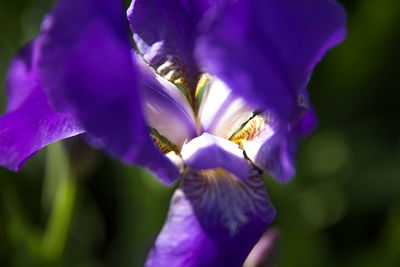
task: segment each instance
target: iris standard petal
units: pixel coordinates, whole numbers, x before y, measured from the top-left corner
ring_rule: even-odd
[[[296,147],[297,143],[293,136],[278,132],[268,138],[263,142],[260,140],[255,140],[244,145],[244,150],[246,151],[246,155],[252,160],[253,164],[281,182],[284,183],[288,182],[295,174],[295,161]],[[259,139],[263,138],[261,133]],[[252,151],[258,151],[255,153]]]
[[[257,167],[265,171],[279,181],[284,183],[289,181],[295,174],[296,170],[296,164],[295,159],[297,154],[298,146],[302,138],[312,133],[312,131],[317,127],[317,117],[312,106],[310,106],[309,109],[297,122],[290,125],[289,130],[285,127],[280,127],[272,122],[264,128],[260,134],[251,141],[243,143],[243,148],[246,152],[247,155]]]
[[[157,130],[159,134],[165,137],[171,142],[181,148],[183,144],[186,140],[190,140],[197,135],[197,127],[195,122],[193,110],[185,97],[177,87],[172,83],[156,74],[143,60],[139,55],[134,54],[134,59],[140,68],[140,72],[141,78],[139,82],[140,87],[141,99],[142,104],[147,122],[149,126]]]
[[[308,102],[307,97],[302,101],[298,101],[296,116],[291,124],[287,127],[280,125],[270,116],[264,117],[262,121],[264,125],[258,133],[250,139],[242,141],[242,147],[245,151],[247,155],[257,167],[268,173],[279,181],[284,183],[289,181],[295,174],[296,168],[295,158],[297,153],[298,145],[302,138],[312,133],[317,125],[317,117],[313,108]],[[257,117],[252,119],[257,119]],[[302,97],[297,98],[301,99]]]
[[[181,79],[180,83],[188,88],[193,88],[191,96],[194,96],[194,91],[199,72],[199,68],[194,58],[194,46],[197,35],[197,25],[205,10],[209,4],[209,0],[197,0],[193,1],[177,0],[154,0],[150,1],[144,0],[133,0],[128,10],[128,18],[133,32],[133,36],[139,50],[143,55],[144,59],[150,64],[163,76],[173,81]]]
[[[316,128],[318,124],[318,118],[314,109],[311,105],[308,111],[301,117],[300,121],[298,121],[294,126],[293,124],[292,133],[293,134],[299,138],[304,137],[312,133]]]
[[[247,99],[252,104],[259,108],[272,111],[287,122],[291,120],[295,113],[297,92],[301,91],[306,87],[313,69],[316,64],[328,50],[342,41],[345,36],[345,12],[339,4],[332,0],[306,0],[302,1],[294,0],[244,0],[234,2],[212,16],[208,16],[203,25],[203,35],[199,40],[196,49],[197,58],[207,71],[221,79],[236,93]]]
[[[185,174],[180,187],[175,193],[171,201],[170,208],[167,220],[146,262],[146,266],[168,267],[199,266],[225,266],[230,267],[241,266],[248,254],[275,217],[275,211],[270,202],[260,174],[254,169],[246,180],[239,179],[228,172],[221,170],[198,171],[189,169]]]
[[[40,82],[37,76],[36,69],[36,48],[38,41],[36,40],[24,47],[21,51],[12,61],[8,73],[7,81],[8,97],[7,113],[0,117],[0,165],[4,166],[12,170],[16,171],[20,169],[25,161],[43,147],[53,142],[79,134],[83,132],[71,117],[61,115],[57,113],[49,106],[46,95],[40,87]]]
[[[200,170],[203,169],[209,169],[222,168],[234,174],[243,179],[247,179],[250,170],[250,166],[244,156],[243,152],[238,145],[230,141],[204,132],[202,135],[193,139],[182,147],[181,154],[184,164],[192,168]]]
[[[246,155],[252,162],[256,166],[261,170],[265,171],[278,180],[282,182],[287,182],[295,173],[295,143],[298,139],[296,135],[288,131],[287,127],[283,126],[269,113],[261,113],[252,118],[237,132],[232,136],[231,140],[239,145],[245,151]]]
[[[254,109],[247,105],[243,98],[237,95],[222,81],[216,78],[212,78],[208,83],[203,95],[198,114],[198,119],[200,123],[202,132],[208,132],[212,134],[223,138],[228,139],[239,129],[241,125],[251,117]]]
[[[143,117],[138,90],[138,74],[131,57],[129,36],[126,30],[121,2],[117,1],[96,0],[61,0],[55,7],[51,15],[43,24],[43,42],[40,63],[41,76],[47,92],[57,109],[63,112],[72,112],[80,121],[89,135],[95,140],[97,144],[123,159],[126,163],[138,163],[153,170],[164,182],[170,183],[179,177],[179,172],[172,162],[162,155],[153,143]]]

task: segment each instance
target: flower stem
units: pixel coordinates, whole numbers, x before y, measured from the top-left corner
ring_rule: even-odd
[[[45,262],[50,264],[58,262],[61,258],[66,244],[68,235],[73,217],[78,188],[78,182],[71,172],[70,169],[68,157],[61,143],[55,143],[48,148],[48,154],[46,178],[46,184],[51,184],[54,186],[45,186],[44,195],[44,199],[51,200],[52,206],[51,206],[49,219],[41,243],[41,254]]]

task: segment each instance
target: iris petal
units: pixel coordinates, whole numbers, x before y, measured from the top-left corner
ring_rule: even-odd
[[[285,183],[289,181],[295,175],[295,158],[297,142],[295,138],[288,134],[278,132],[263,141],[257,139],[244,145],[244,149],[247,155],[257,167],[265,171],[279,181]],[[259,138],[262,139],[265,133],[261,133]]]
[[[212,78],[204,92],[198,114],[198,117],[202,128],[201,130],[223,138],[228,139],[239,129],[241,125],[249,119],[254,111],[251,107],[247,105],[244,99],[235,94],[224,82],[216,78]]]
[[[243,142],[242,146],[250,160],[259,168],[272,176],[281,182],[286,183],[295,175],[296,167],[295,159],[299,143],[301,139],[310,134],[317,126],[317,118],[313,107],[307,105],[307,109],[298,108],[300,118],[290,125],[289,129],[280,125],[270,117],[269,121],[264,121],[265,125],[261,132],[259,133],[251,140]]]
[[[241,266],[252,248],[275,217],[275,211],[270,202],[260,174],[254,170],[250,173],[248,179],[242,180],[223,170],[197,171],[189,169],[186,173],[180,187],[175,193],[171,201],[170,208],[167,220],[146,262],[146,266],[169,266],[173,267],[190,266]]]
[[[36,60],[37,48],[38,40],[34,40],[23,47],[13,59],[10,64],[7,75],[6,79],[7,99],[7,111],[9,112],[14,110],[21,106],[21,105],[31,93],[39,84],[39,79],[35,72],[36,70]]]
[[[121,158],[128,163],[138,163],[154,171],[165,183],[170,183],[179,177],[179,172],[172,162],[162,155],[152,142],[144,120],[138,90],[138,71],[132,60],[129,36],[126,31],[122,6],[119,1],[93,0],[61,0],[55,7],[50,17],[43,24],[43,41],[41,61],[41,74],[46,91],[58,110],[64,112],[72,112],[80,121],[95,143]]]
[[[143,106],[147,121],[150,127],[155,128],[158,132],[180,148],[186,140],[192,139],[197,133],[196,125],[193,111],[187,100],[184,96],[174,84],[155,74],[153,70],[145,64],[140,56],[136,55],[134,57],[141,71],[140,73],[141,77],[140,82],[141,101]]]
[[[293,125],[293,131],[296,136],[300,137],[304,137],[312,133],[316,128],[318,124],[318,119],[315,111],[313,107],[311,106],[310,106],[308,111],[305,113],[297,124]]]
[[[222,168],[231,172],[243,179],[247,179],[250,167],[241,150],[238,145],[228,140],[205,133],[200,136],[195,138],[183,146],[181,153],[184,164],[192,168],[199,169],[207,169]]]
[[[162,76],[168,77],[172,80],[176,80],[180,78],[184,80],[183,84],[188,88],[192,89],[190,94],[194,97],[194,92],[199,72],[199,68],[197,63],[194,58],[194,48],[197,35],[197,26],[204,12],[210,4],[208,0],[197,0],[193,1],[177,0],[154,0],[150,1],[144,0],[134,0],[128,10],[128,18],[134,35],[133,36],[138,48],[143,55],[145,60],[155,67]]]
[[[345,35],[345,13],[342,7],[332,0],[306,0],[302,1],[294,0],[244,0],[234,2],[212,16],[208,16],[208,20],[203,23],[203,34],[198,43],[196,49],[197,58],[207,71],[221,79],[236,93],[242,96],[251,104],[261,109],[267,109],[275,113],[282,120],[290,122],[296,111],[296,101],[297,93],[305,89],[315,65],[329,49],[341,42]]]
[[[37,46],[39,42],[38,39],[23,48],[19,54],[14,58],[10,66],[7,79],[7,86],[9,95],[7,109],[7,113],[0,117],[0,165],[4,166],[12,170],[16,171],[20,169],[25,161],[43,147],[53,142],[79,134],[83,132],[81,128],[76,124],[74,119],[69,116],[58,114],[49,106],[46,95],[41,88],[39,79],[36,72],[37,68],[36,61]]]
[[[281,182],[287,182],[295,173],[295,147],[299,138],[295,132],[289,131],[286,127],[282,127],[271,114],[263,113],[255,116],[246,123],[245,126],[232,137],[232,141],[239,144],[241,148],[245,151],[246,155],[252,162],[256,166],[260,169],[266,172]]]

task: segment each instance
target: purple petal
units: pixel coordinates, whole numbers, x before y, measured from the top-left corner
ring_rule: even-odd
[[[43,147],[53,142],[79,134],[83,132],[79,126],[70,118],[56,113],[49,105],[47,101],[47,97],[40,86],[40,82],[36,74],[36,48],[39,41],[35,41],[26,46],[21,51],[13,60],[10,66],[7,79],[7,87],[9,96],[8,100],[7,113],[0,117],[0,165],[4,166],[12,170],[16,171],[20,169],[26,160]]]
[[[258,150],[256,154],[250,154],[248,150],[251,150],[250,146],[257,146],[257,141],[253,141],[254,143],[244,148],[247,154],[252,161],[254,165],[266,172],[279,181],[285,183],[289,181],[295,174],[295,159],[297,143],[292,135],[277,132],[269,138],[262,143]]]
[[[345,13],[342,7],[332,0],[306,0],[302,1],[294,0],[242,0],[227,6],[214,16],[207,16],[208,20],[203,24],[203,36],[199,41],[196,52],[198,59],[209,72],[216,75],[237,93],[259,108],[270,110],[289,123],[295,112],[297,92],[302,91],[306,86],[310,78],[313,68],[328,50],[342,41],[345,36]]]
[[[239,144],[253,164],[263,171],[265,171],[278,180],[282,182],[286,182],[295,174],[295,150],[298,138],[296,134],[288,131],[287,126],[283,125],[273,116],[267,113],[264,113],[257,115],[247,122],[245,126],[232,137],[232,141]]]
[[[182,148],[181,154],[184,164],[188,166],[199,170],[221,168],[231,172],[243,179],[247,179],[250,167],[242,151],[237,144],[222,138],[205,133],[198,137],[193,139],[188,143],[184,144]]]
[[[296,171],[295,162],[298,144],[301,138],[311,133],[315,128],[317,123],[315,114],[312,108],[295,124],[290,126],[294,128],[288,130],[287,127],[283,127],[273,120],[271,116],[265,119],[264,125],[261,131],[250,140],[246,140],[242,141],[242,146],[247,156],[253,163],[256,166],[281,182],[286,183],[294,176]]]
[[[290,129],[286,129],[286,127],[280,127],[272,119],[269,123],[258,136],[249,142],[243,144],[243,147],[246,152],[246,154],[257,167],[266,172],[281,182],[284,183],[288,182],[295,174],[296,170],[296,164],[295,159],[299,142],[304,137],[312,133],[315,129],[317,125],[317,117],[312,106],[307,106],[308,112],[305,108],[301,111],[299,106],[299,119],[290,125]]]
[[[247,258],[243,266],[245,267],[266,266],[273,266],[277,255],[278,249],[279,229],[272,227],[264,233],[262,237],[255,246]]]
[[[196,81],[199,70],[193,54],[195,41],[197,36],[197,25],[204,12],[208,5],[209,1],[201,0],[194,1],[174,0],[154,0],[150,1],[144,0],[133,0],[131,5],[128,10],[128,16],[135,41],[139,50],[143,55],[145,60],[161,72],[166,72],[165,74],[171,70],[182,73],[189,86],[195,88]],[[170,65],[167,70],[164,65]]]
[[[184,142],[191,139],[197,135],[197,128],[194,117],[193,110],[185,97],[181,92],[174,84],[155,74],[153,70],[143,62],[143,60],[139,55],[134,55],[134,58],[140,67],[141,73],[140,71],[141,79],[140,84],[142,103],[148,124],[153,128],[155,128],[158,132],[180,148],[181,148]]]
[[[172,267],[195,266],[241,266],[252,248],[275,217],[275,211],[270,202],[261,177],[257,171],[253,171],[248,179],[242,180],[222,170],[198,171],[189,169],[183,179],[181,186],[175,193],[172,199],[167,220],[146,262],[146,266],[167,266]]]
[[[6,80],[7,98],[7,111],[9,112],[14,110],[21,106],[21,105],[32,92],[35,87],[39,86],[39,81],[37,75],[35,75],[36,61],[35,63],[34,54],[36,58],[37,50],[36,52],[38,40],[35,40],[25,45],[19,52],[12,60],[9,67]]]
[[[123,159],[126,163],[138,163],[153,170],[164,182],[170,183],[179,177],[179,172],[172,162],[162,155],[153,143],[143,117],[138,90],[138,72],[133,63],[130,50],[129,36],[125,29],[125,25],[122,7],[120,1],[92,0],[61,0],[54,9],[52,14],[43,25],[43,41],[41,63],[41,74],[45,88],[57,109],[64,112],[71,112],[78,118],[89,134],[99,146],[104,148]]]
[[[298,123],[294,125],[293,130],[293,134],[299,137],[304,137],[312,133],[316,128],[318,124],[318,119],[315,111],[313,107],[311,106],[308,111],[304,114]]]

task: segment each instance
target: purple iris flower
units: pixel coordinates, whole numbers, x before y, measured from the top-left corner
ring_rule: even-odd
[[[128,31],[122,5],[119,1],[95,0],[60,0],[43,22],[40,35],[23,49],[12,61],[7,77],[8,99],[7,112],[0,119],[0,164],[12,170],[18,170],[26,160],[43,147],[55,141],[84,133],[90,143],[105,150],[129,164],[138,164],[151,170],[167,185],[181,177],[181,183],[172,198],[167,220],[147,260],[147,266],[240,266],[275,217],[275,211],[270,202],[261,176],[263,170],[282,182],[286,182],[295,174],[294,157],[299,139],[311,131],[315,124],[315,117],[309,105],[306,87],[314,67],[328,50],[342,41],[345,36],[345,12],[334,0],[134,0],[128,10],[127,14],[134,41]]]

